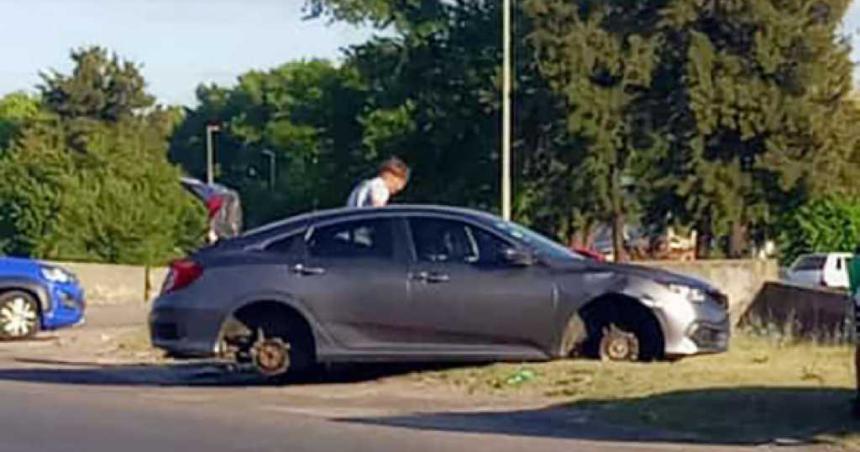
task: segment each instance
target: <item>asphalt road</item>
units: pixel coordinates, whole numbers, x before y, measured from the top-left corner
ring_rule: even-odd
[[[563,438],[550,427],[543,431],[538,419],[512,421],[530,423],[523,431],[508,420],[471,422],[454,416],[447,421],[409,422],[387,422],[382,418],[340,411],[335,407],[310,407],[268,402],[253,391],[247,391],[246,397],[236,397],[235,389],[209,388],[200,391],[174,390],[163,388],[124,388],[17,382],[0,383],[0,450],[5,452],[102,451],[144,452],[189,450],[198,451],[412,451],[459,451],[468,450],[519,451],[621,451],[716,450],[707,446],[695,447],[682,444],[656,444],[631,441],[599,441]],[[229,397],[220,397],[218,391],[229,391]],[[324,416],[327,410],[334,417]]]
[[[55,350],[46,345],[0,344],[0,452],[67,452],[242,451],[337,452],[362,451],[453,451],[476,450],[541,452],[546,451],[694,451],[715,450],[738,451],[767,450],[773,446],[722,447],[693,444],[655,434],[593,423],[581,413],[539,407],[501,406],[471,399],[442,401],[406,392],[373,381],[349,382],[321,382],[289,387],[259,386],[240,379],[225,379],[209,364],[140,366],[69,363],[58,361],[25,359],[40,350]],[[134,321],[138,314],[117,312],[95,312],[86,328],[97,330]],[[772,447],[781,451],[792,448]]]

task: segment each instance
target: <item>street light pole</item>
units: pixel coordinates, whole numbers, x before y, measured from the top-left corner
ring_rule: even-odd
[[[213,133],[220,131],[220,126],[213,124],[206,125],[206,158],[207,184],[212,185],[214,182],[214,166]]]
[[[262,150],[262,154],[269,158],[269,182],[270,190],[274,190],[276,178],[276,154],[272,151],[268,149]]]
[[[502,215],[505,220],[511,220],[511,84],[511,59],[511,0],[504,0],[503,9],[503,69],[502,98],[503,103],[502,146],[502,157],[501,162],[502,172],[501,176],[502,200]]]

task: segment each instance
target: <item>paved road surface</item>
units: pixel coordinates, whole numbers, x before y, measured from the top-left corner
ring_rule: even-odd
[[[693,451],[714,450],[739,451],[770,450],[770,446],[737,448],[647,441],[642,433],[594,424],[580,413],[521,407],[473,406],[473,399],[443,402],[410,394],[393,394],[388,386],[371,382],[342,384],[318,383],[295,387],[272,387],[241,384],[240,379],[228,385],[213,377],[210,366],[87,366],[45,362],[28,362],[20,358],[41,345],[0,344],[0,452],[75,452],[238,451],[340,452],[361,451],[528,451]],[[87,328],[102,329],[114,324],[124,326],[141,314],[96,310]]]

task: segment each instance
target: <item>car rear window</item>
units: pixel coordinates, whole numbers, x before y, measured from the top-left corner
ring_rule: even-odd
[[[816,256],[806,256],[799,258],[793,267],[793,270],[798,271],[822,270],[825,266],[826,260],[826,256],[814,255]]]

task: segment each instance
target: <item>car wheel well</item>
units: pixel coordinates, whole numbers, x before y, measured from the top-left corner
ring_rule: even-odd
[[[0,287],[0,296],[10,292],[21,292],[31,297],[34,302],[35,302],[37,313],[40,319],[43,314],[43,309],[42,304],[38,295],[33,291],[29,289],[23,287],[11,286],[6,286],[4,287]]]
[[[638,359],[642,361],[649,361],[663,359],[665,355],[665,337],[660,323],[653,311],[644,305],[636,298],[621,294],[610,294],[594,299],[579,310],[579,314],[585,323],[587,331],[587,338],[583,347],[586,355],[595,358],[600,358],[600,342],[606,330],[613,327],[634,334],[638,342]]]
[[[261,329],[266,336],[298,338],[302,341],[300,345],[308,355],[307,359],[314,360],[316,355],[315,338],[310,324],[302,313],[296,309],[283,303],[274,301],[257,301],[245,305],[236,310],[231,317],[253,335]],[[223,334],[230,334],[226,330]]]

